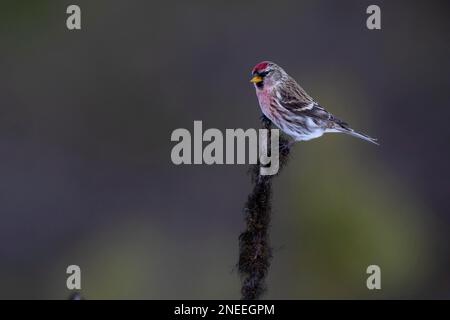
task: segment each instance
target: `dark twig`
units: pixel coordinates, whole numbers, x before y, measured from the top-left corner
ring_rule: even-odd
[[[262,293],[266,290],[265,285],[265,279],[267,275],[272,255],[272,251],[269,242],[269,228],[271,217],[272,179],[275,175],[260,175],[260,163],[252,167],[250,172],[253,185],[253,190],[249,195],[244,210],[246,226],[246,230],[240,234],[239,241],[239,246],[240,252],[238,266],[242,281],[242,290],[241,288],[242,299],[249,300],[259,299]],[[280,137],[280,154],[279,161],[280,167],[277,176],[287,162],[290,150],[290,142],[284,138]],[[262,121],[264,128],[270,131],[272,124],[270,120],[263,116]],[[267,143],[270,143],[270,135]]]

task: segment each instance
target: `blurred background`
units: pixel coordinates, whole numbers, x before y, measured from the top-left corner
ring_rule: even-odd
[[[170,158],[172,130],[180,127],[193,131],[193,120],[202,120],[204,128],[258,128],[260,112],[249,78],[252,67],[261,60],[272,60],[286,69],[317,101],[356,128],[380,139],[380,148],[344,135],[328,135],[309,142],[296,144],[287,168],[275,180],[271,240],[274,251],[266,299],[305,299],[450,298],[450,207],[448,201],[450,186],[449,118],[450,114],[450,26],[448,1],[192,1],[41,1],[2,1],[0,5],[0,298],[65,299],[71,294],[66,287],[66,267],[74,263],[82,269],[82,294],[89,299],[239,299],[240,282],[236,267],[238,252],[238,236],[244,227],[242,207],[251,188],[247,165],[173,165]],[[371,3],[381,6],[382,30],[372,32],[366,28],[366,9]],[[82,11],[82,31],[66,30],[67,5],[78,4]],[[366,287],[366,268],[373,263],[381,267],[382,290],[369,291]]]

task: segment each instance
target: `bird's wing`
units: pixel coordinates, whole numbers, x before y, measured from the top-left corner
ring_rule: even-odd
[[[313,103],[312,107],[310,109],[299,111],[298,112],[305,116],[312,118],[312,119],[318,123],[321,123],[319,122],[325,123],[328,128],[337,128],[335,127],[347,128],[348,124],[345,122],[336,117],[327,111],[317,103]]]
[[[278,89],[276,93],[279,100],[283,107],[287,109],[288,111],[303,110],[309,109],[311,105],[315,101],[305,91],[292,78],[288,78],[284,83],[284,85],[278,87]]]
[[[331,128],[337,125],[344,128],[349,126],[348,124],[332,115],[311,98],[293,79],[286,81],[285,86],[280,86],[277,93],[277,97],[280,105],[290,112],[294,113],[296,115],[310,118],[319,125],[324,125]]]

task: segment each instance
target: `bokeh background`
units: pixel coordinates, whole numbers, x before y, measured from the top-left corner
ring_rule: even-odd
[[[82,269],[82,294],[89,299],[191,299],[240,298],[240,281],[236,269],[239,233],[244,229],[242,208],[251,187],[246,165],[176,166],[170,162],[171,132],[177,128],[193,129],[193,120],[202,120],[205,128],[258,128],[260,113],[253,88],[249,82],[251,68],[261,60],[271,59],[285,68],[320,103],[356,128],[380,139],[380,148],[347,136],[331,135],[295,146],[289,165],[276,180],[271,238],[274,254],[265,298],[309,299],[450,298],[450,169],[450,125],[450,26],[448,1],[160,1],[0,1],[0,298],[66,299],[70,293],[66,287],[66,266],[77,263]],[[74,2],[82,8],[82,31],[66,30],[66,7]],[[382,9],[382,31],[369,31],[366,27],[366,6],[376,3]],[[366,287],[366,268],[375,263],[382,269],[382,291],[369,291]]]

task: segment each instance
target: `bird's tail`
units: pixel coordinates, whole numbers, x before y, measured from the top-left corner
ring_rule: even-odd
[[[356,131],[348,127],[342,127],[338,129],[335,130],[338,132],[345,133],[358,138],[365,140],[374,144],[378,145],[380,144],[376,141],[378,140],[367,135]]]

